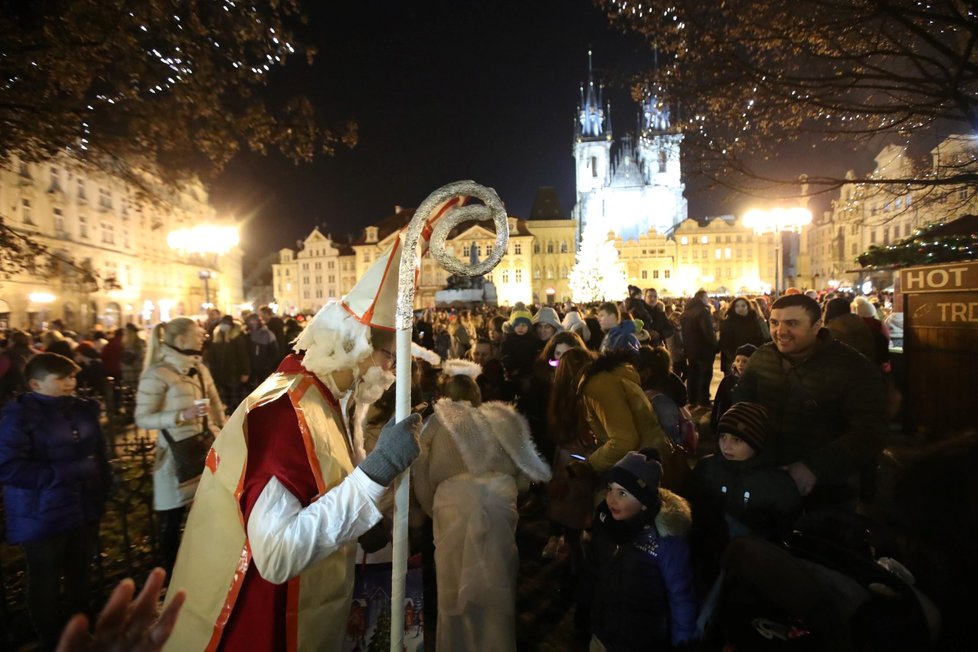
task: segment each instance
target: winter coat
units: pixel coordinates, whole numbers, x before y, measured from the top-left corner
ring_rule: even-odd
[[[873,360],[875,351],[874,346],[873,336],[863,319],[853,313],[845,313],[832,319],[825,325],[835,339],[853,348],[868,359]]]
[[[54,397],[28,392],[8,402],[0,419],[0,484],[4,485],[4,500],[8,544],[37,541],[99,521],[103,513],[111,477],[103,434],[99,425],[100,406],[97,402],[72,396]]]
[[[246,334],[246,341],[248,348],[250,371],[249,386],[256,387],[275,371],[281,361],[282,357],[276,337],[266,326],[261,327]]]
[[[581,318],[580,313],[576,311],[567,312],[561,324],[563,329],[578,334],[581,338],[583,342],[588,343],[591,338],[591,332],[586,322]]]
[[[708,307],[701,301],[694,299],[687,303],[680,317],[680,321],[686,360],[712,360],[717,352],[717,342],[714,330],[713,319]]]
[[[515,383],[529,376],[534,359],[538,356],[542,348],[543,342],[533,335],[530,331],[523,335],[518,335],[513,332],[507,334],[502,346],[502,354],[501,359],[509,379]]]
[[[820,485],[848,483],[855,472],[866,465],[875,463],[882,450],[887,427],[885,412],[885,385],[878,367],[851,348],[833,339],[830,332],[824,328],[818,333],[813,353],[801,363],[793,363],[780,354],[773,342],[761,346],[751,357],[743,376],[733,391],[732,402],[750,401],[764,404],[769,414],[769,434],[762,454],[778,465],[802,462],[814,473]]]
[[[751,311],[743,317],[733,312],[732,304],[724,318],[719,324],[719,344],[721,356],[721,370],[726,376],[731,373],[730,368],[734,360],[736,349],[745,344],[759,346],[764,343],[765,339],[755,312]]]
[[[689,550],[685,537],[691,526],[690,507],[682,497],[660,488],[661,509],[652,522],[639,527],[613,520],[604,501],[599,507],[594,520],[591,549],[588,561],[594,584],[591,618],[592,631],[609,652],[633,652],[669,649],[670,645],[681,645],[692,641],[696,634],[697,608]]]
[[[620,460],[626,453],[650,446],[657,448],[665,461],[671,453],[671,447],[646,395],[641,387],[638,372],[629,364],[620,364],[611,369],[598,372],[582,381],[581,392],[587,422],[599,445],[587,460],[596,472],[603,473]]]
[[[185,355],[166,345],[162,345],[162,359],[147,368],[140,379],[136,400],[135,421],[139,428],[158,430],[166,429],[173,440],[178,441],[199,433],[203,427],[203,419],[195,419],[177,426],[180,414],[196,400],[202,398],[209,398],[208,427],[216,438],[225,422],[225,410],[210,373],[198,356]],[[156,453],[153,482],[154,492],[154,510],[174,509],[191,503],[200,478],[181,483],[177,480],[175,463],[165,438],[159,433],[156,442]]]
[[[27,360],[37,352],[33,348],[14,345],[0,353],[0,404],[15,395],[27,391],[28,387],[24,372]]]
[[[801,512],[802,498],[789,474],[779,467],[767,465],[756,456],[746,461],[730,461],[718,453],[700,459],[693,470],[688,487],[688,497],[693,510],[693,529],[697,537],[718,550],[722,549],[730,538],[748,533],[776,542],[791,533],[795,521]]]
[[[215,383],[227,387],[241,385],[241,377],[250,375],[250,358],[248,352],[248,342],[239,324],[233,324],[226,332],[219,326],[213,330],[212,341],[210,345],[204,353],[203,359],[210,371]]]
[[[102,365],[106,375],[118,379],[121,377],[121,358],[123,350],[121,333],[116,335],[106,344],[101,353]]]
[[[136,338],[132,345],[124,347],[122,353],[120,363],[123,383],[131,387],[138,385],[139,377],[141,373],[144,361],[145,353],[145,343],[140,339]]]

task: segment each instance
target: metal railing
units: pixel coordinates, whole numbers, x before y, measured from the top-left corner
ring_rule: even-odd
[[[102,426],[107,442],[113,479],[113,485],[100,526],[98,554],[93,560],[91,608],[96,611],[104,603],[112,589],[124,577],[133,577],[140,584],[153,567],[159,564],[153,503],[153,472],[155,452],[155,432],[138,429],[133,422],[135,387],[109,383],[101,392],[81,388],[77,394],[101,400],[102,406]],[[0,649],[16,650],[35,639],[28,611],[26,595],[26,565],[21,549],[3,541],[0,545]],[[5,531],[4,509],[0,502],[0,537]]]

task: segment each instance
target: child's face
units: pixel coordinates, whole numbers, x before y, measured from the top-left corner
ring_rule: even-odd
[[[721,452],[725,459],[732,461],[746,461],[754,456],[754,451],[748,443],[742,439],[734,435],[727,433],[721,433],[719,439],[719,445]]]
[[[67,376],[59,376],[52,373],[46,375],[43,379],[30,379],[29,383],[31,390],[42,395],[52,397],[60,397],[73,395],[76,387],[76,378],[74,373]]]
[[[514,326],[513,331],[516,335],[523,336],[528,332],[529,326],[522,322]]]
[[[627,520],[633,517],[643,510],[643,504],[624,488],[620,484],[612,482],[608,486],[606,501],[613,519],[620,521]]]
[[[749,357],[744,355],[736,355],[732,367],[734,371],[738,376],[743,375],[745,369],[749,361]]]

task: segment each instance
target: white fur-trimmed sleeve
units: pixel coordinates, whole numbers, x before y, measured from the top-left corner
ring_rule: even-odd
[[[349,476],[304,509],[297,498],[276,478],[272,477],[264,487],[250,514],[247,526],[248,537],[255,565],[261,576],[271,583],[280,584],[302,573],[305,569],[336,551],[340,546],[352,542],[381,520],[382,515],[377,506],[385,491],[384,487],[374,482],[359,469],[355,469]]]

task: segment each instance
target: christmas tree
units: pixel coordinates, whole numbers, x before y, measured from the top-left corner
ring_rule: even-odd
[[[576,262],[568,277],[573,300],[585,303],[608,300],[619,301],[627,295],[627,283],[624,265],[619,259],[619,253],[612,240],[613,234],[604,232],[598,224],[589,224],[585,228],[577,255]]]
[[[391,627],[391,615],[389,606],[380,612],[367,648],[367,652],[388,652],[390,649]]]

